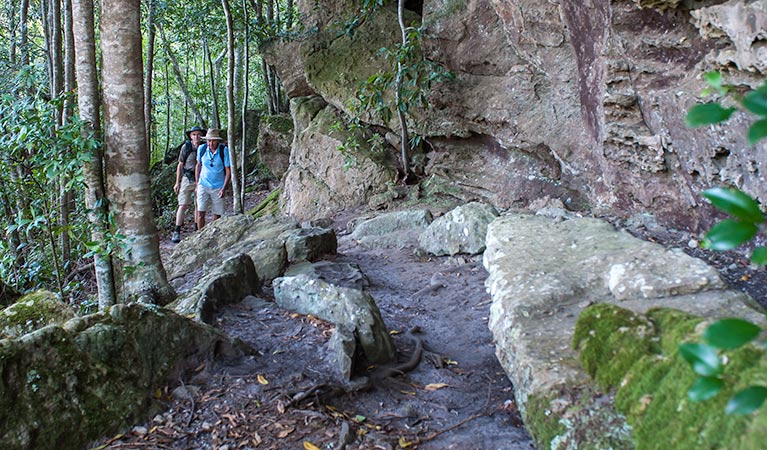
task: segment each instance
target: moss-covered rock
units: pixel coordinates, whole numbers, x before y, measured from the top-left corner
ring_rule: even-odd
[[[70,320],[62,326],[48,326],[18,338],[0,340],[0,422],[0,441],[4,450],[53,450],[82,449],[87,442],[127,426],[152,413],[153,396],[158,388],[181,377],[205,360],[212,358],[220,351],[232,355],[237,352],[226,336],[208,326],[193,322],[169,311],[146,305],[115,305],[104,312]]]
[[[15,303],[0,312],[0,338],[14,338],[38,329],[50,324],[62,323],[74,317],[75,311],[57,298],[55,294],[48,291],[38,291],[22,297]]]
[[[600,387],[607,388],[617,386],[631,367],[641,356],[652,354],[658,340],[655,334],[655,328],[652,322],[643,316],[610,304],[597,304],[584,310],[579,317],[573,336],[573,348],[579,351],[581,361],[585,369],[597,382]]]
[[[645,316],[613,305],[601,304],[586,308],[579,317],[573,340],[574,347],[580,351],[581,362],[602,388],[614,388],[616,410],[625,416],[632,429],[632,437],[637,449],[657,450],[668,449],[762,449],[767,436],[767,411],[761,410],[752,416],[736,416],[724,414],[726,403],[736,391],[752,384],[767,385],[767,361],[763,350],[754,346],[748,346],[729,353],[724,373],[725,386],[717,396],[705,402],[691,402],[686,394],[697,376],[678,352],[678,346],[685,341],[700,340],[700,332],[705,323],[701,317],[670,308],[650,309]]]
[[[556,393],[543,396],[536,395],[529,397],[524,410],[525,422],[537,448],[556,450],[569,450],[634,449],[631,438],[631,429],[626,423],[624,417],[616,412],[613,406],[611,396],[594,391],[589,386],[564,386]]]

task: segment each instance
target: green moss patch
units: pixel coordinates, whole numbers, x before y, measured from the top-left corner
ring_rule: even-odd
[[[255,218],[259,218],[268,215],[276,215],[279,211],[279,197],[281,190],[278,188],[273,191],[262,201],[252,209],[247,212],[248,215]]]
[[[753,449],[764,448],[767,441],[767,407],[750,416],[725,415],[725,406],[733,393],[747,386],[755,384],[767,386],[767,363],[764,350],[755,346],[748,346],[728,353],[723,377],[726,385],[715,398],[702,402],[690,402],[687,393],[697,376],[678,352],[678,345],[686,341],[699,341],[702,318],[669,308],[653,309],[642,315],[611,305],[596,305],[583,311],[576,326],[573,345],[579,351],[583,367],[596,379],[598,386],[615,389],[615,409],[624,416],[632,429],[632,437],[637,449],[643,450],[730,449]]]
[[[581,450],[614,449],[633,449],[630,428],[623,417],[614,410],[609,396],[593,391],[587,386],[575,389],[563,388],[557,393],[544,396],[530,396],[525,405],[525,423],[535,443],[536,448],[558,450],[577,448]]]
[[[279,133],[284,134],[289,134],[293,132],[294,126],[292,118],[288,115],[280,114],[282,115],[275,115],[265,116],[262,120],[263,126],[267,127],[272,130]]]
[[[38,291],[26,295],[10,306],[0,312],[0,337],[17,337],[51,324],[62,323],[74,317],[76,313],[69,306],[62,302],[52,293],[48,291]]]
[[[634,363],[643,356],[654,353],[658,341],[653,323],[645,317],[610,304],[598,304],[585,309],[581,314],[577,322],[573,338],[573,347],[580,352],[580,359],[585,369],[597,382],[602,389],[617,386]]]

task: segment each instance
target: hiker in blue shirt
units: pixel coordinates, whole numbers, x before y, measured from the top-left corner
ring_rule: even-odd
[[[217,129],[209,129],[204,139],[206,143],[198,147],[196,171],[197,189],[197,226],[200,231],[205,225],[207,211],[211,211],[214,221],[222,216],[224,211],[224,194],[231,177],[230,161],[227,147],[221,143],[221,138]]]

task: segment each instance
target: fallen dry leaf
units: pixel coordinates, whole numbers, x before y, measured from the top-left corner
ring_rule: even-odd
[[[277,435],[278,438],[282,439],[286,437],[290,434],[296,429],[292,427],[289,428],[286,428],[278,432]]]
[[[258,376],[257,374],[257,379],[260,385],[268,385],[269,383],[269,382],[263,375],[259,374]]]
[[[432,384],[427,384],[424,389],[428,391],[435,391],[437,390],[448,386],[448,384],[444,383],[430,383]]]
[[[306,441],[304,441],[303,444],[305,450],[320,450],[320,448],[310,442]]]

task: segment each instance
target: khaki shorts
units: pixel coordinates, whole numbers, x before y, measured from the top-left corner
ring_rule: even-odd
[[[182,175],[181,185],[177,196],[179,205],[191,205],[193,201],[193,195],[196,187],[196,183],[190,182],[188,178],[184,175]]]
[[[223,216],[224,212],[224,199],[217,196],[221,189],[213,189],[200,185],[198,185],[196,200],[197,200],[197,211],[204,212],[210,211],[213,215]]]

